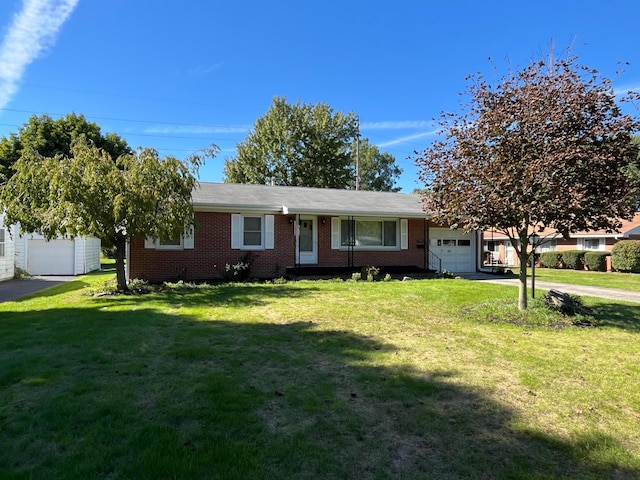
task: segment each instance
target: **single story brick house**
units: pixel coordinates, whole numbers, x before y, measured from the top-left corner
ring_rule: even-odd
[[[597,231],[583,231],[572,233],[568,240],[556,234],[555,230],[546,229],[538,235],[549,239],[537,248],[538,253],[549,251],[583,250],[610,251],[619,240],[640,240],[640,211],[629,221],[623,221],[619,233],[612,233],[601,230]],[[485,253],[485,263],[490,263],[517,266],[519,262],[515,250],[506,236],[486,230],[483,234],[483,249]]]
[[[173,279],[196,280],[224,279],[227,265],[236,264],[249,255],[252,259],[250,275],[257,278],[275,278],[286,275],[348,274],[366,266],[380,267],[382,273],[404,273],[445,269],[455,272],[475,271],[479,264],[478,239],[476,233],[470,234],[432,224],[423,211],[419,195],[410,194],[300,187],[214,183],[201,182],[192,194],[196,224],[193,236],[167,240],[135,238],[128,244],[127,265],[129,279],[142,278],[153,282]]]

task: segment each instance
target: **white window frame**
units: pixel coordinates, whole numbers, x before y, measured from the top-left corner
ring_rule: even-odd
[[[264,240],[265,234],[264,221],[264,217],[260,215],[243,215],[241,218],[241,249],[260,250],[264,249]],[[247,233],[246,219],[258,219],[260,223],[258,232],[260,236],[260,241],[256,244],[245,244],[245,236]],[[256,230],[252,230],[248,233],[256,233]]]
[[[581,246],[583,250],[596,251],[601,251],[604,244],[604,243],[602,238],[597,237],[595,238],[583,238],[581,242]],[[593,242],[595,241],[599,242],[595,248],[591,246],[587,246],[587,242]]]
[[[232,229],[231,240],[231,248],[242,250],[262,250],[274,248],[274,215],[246,214],[232,214],[231,231]],[[245,244],[244,240],[245,228],[245,218],[260,218],[260,244],[250,245]]]
[[[159,238],[156,242],[156,249],[163,250],[180,250],[184,249],[183,244],[184,244],[182,235],[181,237],[180,235],[179,239],[170,239],[170,241],[177,240],[178,240],[178,243],[165,243],[160,239]]]
[[[536,252],[539,253],[548,252],[557,250],[557,240],[553,239],[551,240],[547,240],[542,243],[536,248]]]
[[[181,235],[179,245],[172,244],[172,245],[167,244],[163,244],[159,239],[151,239],[149,238],[145,239],[145,245],[144,245],[146,249],[166,250],[170,250],[177,251],[181,250],[194,249],[194,239],[193,235]]]
[[[332,217],[332,249],[339,250],[347,250],[351,248],[358,251],[396,251],[403,250],[408,248],[408,224],[407,219],[375,217],[350,217],[345,216],[341,217]],[[384,242],[384,222],[395,222],[396,226],[396,232],[395,245],[390,246],[380,245],[355,245],[351,246],[342,244],[342,223],[349,220],[353,220],[357,226],[357,222],[377,222],[381,223],[381,229],[383,237],[382,241]]]
[[[500,241],[496,240],[485,240],[484,243],[484,250],[490,252],[495,253],[499,253],[500,249]],[[493,245],[493,249],[491,248]]]
[[[0,227],[0,257],[4,257],[5,256],[6,244],[6,230],[2,227]]]

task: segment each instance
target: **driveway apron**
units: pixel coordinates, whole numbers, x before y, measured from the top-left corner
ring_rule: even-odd
[[[34,276],[22,280],[12,279],[0,282],[0,303],[10,301],[14,301],[55,286],[63,284],[77,278],[72,276]]]

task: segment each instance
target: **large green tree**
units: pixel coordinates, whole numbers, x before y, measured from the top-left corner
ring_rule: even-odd
[[[101,239],[104,246],[116,248],[117,289],[127,291],[124,262],[126,243],[135,236],[169,239],[192,233],[194,221],[191,193],[196,183],[196,176],[202,155],[195,155],[184,161],[169,157],[160,157],[154,149],[140,149],[135,153],[127,154],[114,158],[105,150],[90,144],[83,135],[72,143],[70,155],[43,156],[31,148],[25,149],[13,166],[15,172],[0,192],[0,206],[5,208],[6,221],[10,224],[20,222],[22,232],[40,232],[49,240],[60,236],[94,236]],[[211,155],[216,151],[212,149],[206,153]]]
[[[363,190],[382,191],[389,191],[396,192],[400,190],[400,187],[395,187],[396,181],[403,171],[395,162],[395,157],[387,152],[380,152],[378,147],[369,143],[368,139],[359,140],[359,145],[353,143],[351,148],[352,156],[352,165],[359,164],[359,188]],[[355,189],[355,179],[349,184],[349,188]],[[358,162],[356,157],[360,157]]]
[[[353,142],[358,132],[357,120],[354,114],[335,111],[325,103],[309,104],[298,102],[290,105],[285,98],[276,97],[266,114],[259,118],[245,140],[237,144],[237,155],[233,158],[225,160],[224,174],[226,182],[237,183],[270,184],[298,186],[340,188],[355,188],[355,146]],[[401,170],[395,165],[395,159],[388,153],[382,154],[364,139],[361,143],[361,184],[363,189],[379,190],[392,189]]]
[[[518,254],[520,262],[519,309],[527,309],[526,287],[527,263],[533,247],[545,240],[532,235],[548,226],[567,238],[570,233],[581,230],[617,230],[621,220],[633,216],[640,191],[640,179],[631,173],[638,168],[638,158],[632,144],[632,136],[640,127],[637,118],[623,113],[617,102],[610,80],[603,78],[595,71],[579,65],[576,58],[556,59],[551,56],[503,76],[494,87],[480,75],[471,77],[472,82],[467,92],[471,101],[463,113],[443,113],[441,119],[443,137],[422,153],[416,153],[420,176],[429,189],[423,196],[425,209],[434,214],[438,220],[469,230],[493,228],[509,237]],[[621,100],[638,99],[631,93]]]
[[[133,152],[124,139],[114,133],[102,134],[100,127],[96,123],[87,121],[84,116],[72,113],[58,119],[54,119],[48,115],[33,115],[18,131],[0,139],[0,184],[13,174],[12,166],[21,156],[24,149],[31,149],[46,157],[53,157],[57,155],[70,156],[72,143],[82,135],[95,146],[105,150],[114,158]]]

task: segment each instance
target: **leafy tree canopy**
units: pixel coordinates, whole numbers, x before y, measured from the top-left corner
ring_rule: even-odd
[[[302,103],[290,104],[282,97],[276,97],[266,114],[257,120],[253,129],[244,141],[238,144],[236,157],[225,160],[225,181],[235,183],[274,184],[281,185],[338,188],[355,188],[355,154],[353,140],[357,133],[357,119],[353,113],[334,112],[325,102],[314,105]],[[362,167],[361,171],[362,187],[373,190],[392,189],[400,170],[395,164],[395,159],[388,153],[381,154],[376,147],[363,140],[361,154]]]
[[[146,148],[133,152],[122,138],[115,134],[102,135],[100,128],[80,115],[71,114],[55,121],[46,115],[33,117],[16,133],[0,141],[0,160],[9,178],[0,189],[0,209],[4,208],[7,225],[20,223],[21,233],[38,232],[50,240],[60,236],[93,236],[99,238],[105,247],[115,247],[118,290],[127,290],[124,265],[126,242],[136,236],[170,239],[192,232],[194,219],[191,197],[199,167],[206,156],[214,156],[218,149],[214,146],[183,161],[170,157],[160,157],[157,151]]]
[[[44,157],[32,149],[25,150],[14,166],[15,173],[0,192],[0,205],[5,207],[6,221],[10,224],[20,222],[22,232],[41,232],[48,240],[59,236],[94,236],[100,238],[105,247],[115,246],[118,289],[125,292],[127,288],[124,268],[125,248],[127,241],[136,236],[169,239],[192,233],[194,219],[191,194],[196,184],[196,175],[202,157],[196,155],[183,162],[169,156],[162,159],[154,149],[145,149],[113,159],[108,152],[88,143],[83,135],[72,144],[70,156]]]
[[[638,167],[638,158],[632,143],[632,136],[640,126],[637,119],[621,112],[610,80],[601,77],[598,72],[579,65],[575,56],[555,60],[551,54],[548,59],[534,61],[521,71],[512,71],[493,86],[481,75],[470,76],[471,84],[467,92],[471,101],[463,113],[443,113],[440,121],[443,137],[422,153],[416,152],[421,179],[430,189],[423,197],[425,209],[435,215],[437,220],[469,230],[493,228],[509,236],[519,255],[521,266],[519,308],[526,309],[526,268],[533,233],[549,226],[564,236],[579,230],[601,229],[611,231],[620,227],[620,219],[633,217],[640,189],[640,179],[631,173]],[[637,95],[630,93],[622,101],[637,99]]]
[[[16,163],[26,149],[31,149],[46,157],[53,157],[59,154],[67,157],[71,156],[71,145],[82,135],[95,146],[108,152],[114,158],[133,152],[124,139],[114,133],[102,134],[99,126],[95,123],[87,121],[84,116],[72,113],[55,120],[48,115],[33,116],[16,132],[0,139],[0,183],[11,176],[13,172],[11,167]]]
[[[396,192],[400,190],[400,187],[395,187],[396,180],[401,175],[402,170],[395,162],[395,158],[389,152],[380,152],[377,146],[373,145],[372,146],[366,138],[359,142],[357,147],[354,141],[351,147],[352,159],[352,165],[356,165],[356,156],[359,156],[359,175],[360,177],[359,188],[363,190],[382,191],[389,191]],[[349,188],[355,189],[355,180],[349,184]]]

